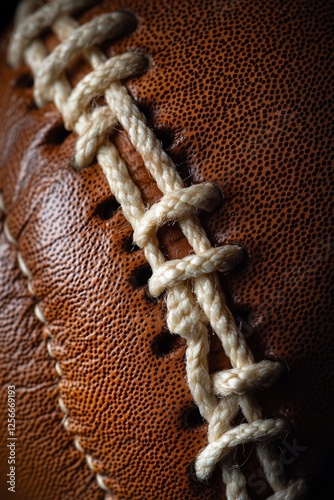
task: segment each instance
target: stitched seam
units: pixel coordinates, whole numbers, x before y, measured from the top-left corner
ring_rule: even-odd
[[[27,288],[30,295],[37,301],[38,299],[32,287],[32,274],[27,266],[19,249],[19,243],[12,235],[9,229],[6,218],[3,224],[5,238],[8,244],[15,247],[17,261],[20,271],[27,281]],[[60,364],[57,360],[52,348],[52,341],[53,337],[51,333],[50,328],[38,303],[34,307],[34,313],[39,322],[43,324],[45,332],[49,338],[46,345],[49,356],[55,363],[55,369],[60,379],[63,375]],[[90,455],[85,453],[80,444],[79,436],[74,436],[74,444],[77,450],[85,456],[88,467],[92,470],[96,478],[98,485],[103,489],[109,493],[109,490],[104,483],[103,478],[100,474],[96,473],[94,469],[93,459]],[[62,421],[62,425],[68,430],[67,420],[69,413],[62,398],[59,395],[58,404],[60,409],[64,415]],[[0,210],[6,217],[7,213],[4,203],[2,194],[0,192]]]
[[[167,323],[170,331],[187,339],[187,378],[193,397],[203,416],[208,422],[208,446],[198,455],[195,466],[197,475],[201,480],[208,480],[218,462],[220,464],[228,498],[247,497],[245,478],[228,453],[231,448],[243,443],[272,440],[287,433],[287,422],[283,419],[263,419],[261,410],[250,392],[253,388],[274,383],[281,371],[279,364],[267,361],[255,363],[252,355],[227,306],[215,271],[232,269],[243,257],[234,246],[213,249],[195,213],[215,187],[207,183],[185,188],[171,160],[163,150],[120,80],[135,74],[142,69],[142,56],[126,53],[108,60],[94,45],[126,29],[127,22],[126,15],[118,12],[103,15],[80,27],[74,20],[62,16],[65,12],[61,9],[51,15],[49,24],[63,42],[48,56],[42,43],[37,40],[27,43],[28,34],[23,30],[29,23],[19,25],[9,51],[11,62],[17,65],[21,61],[15,61],[13,46],[20,49],[35,76],[35,100],[39,107],[52,100],[62,114],[66,128],[76,131],[79,136],[76,147],[75,163],[78,170],[88,166],[96,156],[112,190],[122,207],[125,216],[134,229],[134,241],[141,247],[154,273],[149,283],[150,294],[157,297],[166,289]],[[146,212],[139,190],[130,177],[126,166],[108,136],[118,122],[122,125],[163,195],[162,199]],[[256,444],[257,454],[268,481],[274,492],[273,498],[298,498],[305,488],[303,480],[286,481],[275,448],[271,445]],[[196,254],[185,258],[166,262],[159,248],[156,232],[159,226],[168,220],[176,220]],[[201,312],[205,314],[208,323],[218,336],[233,368],[210,377],[208,370],[207,358],[209,349],[207,325]],[[72,90],[62,71],[73,56],[82,53],[94,69]],[[97,94],[104,94],[107,105],[90,111],[90,103]],[[230,424],[240,408],[248,422],[231,429]],[[67,13],[74,10],[74,0],[59,0],[43,7],[67,3]],[[94,469],[93,459],[88,455],[87,464]],[[38,12],[30,20],[31,24],[38,21]],[[67,416],[67,410],[60,399],[60,405]],[[35,30],[31,40],[40,34]],[[102,487],[107,490],[101,477]],[[82,451],[79,441],[76,446]]]

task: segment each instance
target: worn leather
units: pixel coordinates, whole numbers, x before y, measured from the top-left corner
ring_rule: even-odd
[[[277,385],[256,394],[267,417],[285,416],[293,422],[295,432],[282,445],[281,458],[290,477],[306,477],[311,485],[311,498],[329,498],[331,462],[329,456],[333,443],[333,306],[331,299],[333,241],[331,236],[332,166],[330,57],[333,49],[333,0],[246,1],[150,0],[107,0],[77,16],[82,23],[97,15],[119,9],[131,10],[139,19],[135,32],[102,48],[110,55],[139,48],[150,60],[148,71],[126,83],[129,91],[176,164],[187,185],[210,180],[220,185],[226,198],[219,209],[201,219],[214,246],[236,241],[247,249],[248,257],[242,266],[220,278],[230,306],[257,360],[280,358],[287,366],[287,373]],[[17,386],[17,499],[101,499],[106,496],[96,483],[94,472],[102,474],[115,499],[217,500],[225,497],[218,470],[209,484],[197,484],[190,467],[199,451],[206,446],[207,425],[199,420],[186,382],[184,342],[167,334],[165,301],[149,299],[145,285],[149,273],[143,252],[131,245],[131,228],[124,218],[101,171],[96,163],[80,174],[70,167],[77,135],[65,133],[60,116],[52,103],[39,110],[34,106],[28,68],[10,70],[5,63],[7,36],[2,41],[0,96],[0,185],[7,211],[6,222],[31,273],[35,298],[28,294],[27,281],[18,269],[15,246],[6,242],[2,228],[0,237],[1,357],[1,498],[11,498],[6,487],[6,385]],[[148,206],[161,196],[122,130],[114,133],[114,139]],[[260,499],[269,493],[251,447],[239,451],[251,498]],[[191,251],[174,225],[158,231],[163,249],[171,258],[182,257]],[[64,376],[57,376],[54,360],[47,354],[45,329],[33,313],[38,302],[53,336],[52,347]],[[210,366],[212,372],[230,366],[213,335]],[[78,61],[68,72],[74,84],[89,69]],[[74,436],[79,436],[82,449],[93,458],[95,472],[90,471],[83,455],[73,445]],[[60,394],[68,410],[69,433],[61,424],[63,416],[56,400]],[[56,41],[51,37],[46,41],[51,48]]]

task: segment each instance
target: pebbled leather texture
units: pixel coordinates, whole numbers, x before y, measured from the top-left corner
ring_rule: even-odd
[[[305,477],[310,481],[312,498],[328,498],[333,437],[333,304],[331,300],[333,241],[331,233],[332,172],[331,57],[333,42],[334,1],[322,0],[250,1],[160,0],[106,0],[77,16],[82,23],[100,14],[120,9],[132,11],[139,21],[133,34],[102,45],[108,56],[139,48],[150,59],[148,70],[125,84],[188,185],[211,180],[221,187],[226,197],[218,211],[200,217],[213,244],[238,243],[248,249],[248,261],[221,279],[232,312],[248,339],[256,360],[280,358],[288,365],[288,375],[271,388],[256,394],[267,417],[285,416],[294,423],[295,434],[280,444],[282,461],[291,477]],[[184,342],[167,333],[165,301],[149,299],[145,285],[150,273],[142,251],[131,245],[131,230],[97,164],[78,174],[70,166],[77,137],[65,131],[58,111],[52,103],[38,110],[34,105],[28,68],[10,70],[4,61],[8,35],[2,41],[0,93],[0,187],[8,215],[2,217],[0,240],[0,292],[1,423],[0,470],[6,470],[6,385],[17,386],[17,497],[21,499],[103,499],[106,495],[96,484],[95,473],[100,473],[113,494],[107,499],[186,499],[217,500],[225,496],[218,470],[209,484],[198,484],[191,475],[191,463],[206,444],[207,427],[198,416],[186,382]],[[113,137],[148,205],[159,199],[159,192],[121,129]],[[260,499],[270,494],[250,446],[239,452],[251,499]],[[191,252],[177,228],[169,225],[158,232],[165,253],[174,259]],[[15,246],[6,242],[3,230],[4,219],[32,276],[33,299],[18,267]],[[45,329],[33,312],[37,302],[53,335],[52,349],[64,375],[60,378],[47,351]],[[213,334],[210,364],[212,372],[230,366]],[[68,71],[75,84],[90,69],[78,60]],[[74,436],[79,436],[82,449],[93,458],[94,472],[88,468],[84,455],[73,446]],[[68,433],[61,424],[63,416],[56,400],[60,394],[68,410]],[[1,471],[1,498],[11,498]],[[58,42],[51,36],[45,38],[50,49]]]

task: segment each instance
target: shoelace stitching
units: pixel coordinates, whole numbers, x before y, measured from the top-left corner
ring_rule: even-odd
[[[126,88],[120,81],[143,70],[143,56],[134,52],[107,59],[95,45],[128,31],[131,20],[128,14],[120,12],[102,15],[81,26],[67,15],[95,3],[91,0],[55,0],[33,13],[39,2],[26,0],[19,10],[16,30],[9,48],[9,61],[14,67],[22,64],[20,53],[35,76],[35,101],[40,107],[52,100],[63,116],[65,127],[78,133],[74,162],[78,170],[87,166],[96,157],[125,216],[134,230],[134,241],[141,247],[153,271],[149,284],[150,293],[156,297],[166,290],[168,329],[187,340],[187,379],[194,400],[208,423],[208,445],[197,457],[195,465],[196,474],[200,480],[207,480],[220,462],[228,499],[248,498],[245,478],[231,458],[230,449],[242,443],[255,441],[258,458],[276,499],[297,499],[306,488],[303,480],[286,481],[274,446],[267,443],[287,433],[287,422],[283,419],[262,419],[261,411],[250,391],[256,387],[272,385],[281,373],[281,365],[270,361],[256,363],[225,302],[216,271],[228,271],[241,261],[243,251],[232,244],[217,249],[212,247],[195,213],[204,208],[207,200],[216,195],[216,187],[207,183],[185,188],[172,161],[164,151],[154,134],[146,125],[145,119],[132,100]],[[122,125],[163,195],[160,201],[146,210],[139,190],[132,180],[125,164],[108,136],[118,122]],[[160,250],[156,234],[158,228],[169,220],[177,221],[195,254],[179,260],[167,261]],[[208,369],[209,335],[203,312],[208,323],[219,338],[233,368],[210,377]],[[83,53],[93,69],[73,90],[63,72],[73,57]],[[38,36],[46,27],[50,27],[63,42],[49,56]],[[103,93],[107,104],[92,111],[90,105],[94,97]],[[240,407],[248,423],[229,428]],[[30,279],[31,275],[18,251],[18,261],[23,273]],[[60,397],[59,404],[64,414],[65,428],[68,414],[65,404]],[[48,323],[38,305],[35,313],[41,322]],[[102,477],[97,473],[98,484],[104,489],[108,490]],[[94,459],[87,454],[87,463],[94,471]],[[6,233],[10,243],[16,243],[7,226]],[[77,436],[74,442],[79,451],[84,452]],[[51,339],[48,343],[48,351],[53,358]],[[56,363],[57,372],[62,376],[61,367]]]

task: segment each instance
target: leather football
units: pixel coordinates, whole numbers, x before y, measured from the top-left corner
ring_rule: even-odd
[[[15,19],[2,36],[0,70],[0,377],[1,385],[0,498],[27,500],[217,500],[333,498],[334,377],[333,362],[333,239],[332,226],[333,104],[332,71],[334,4],[333,0],[53,0],[49,2],[25,0],[19,4]]]

